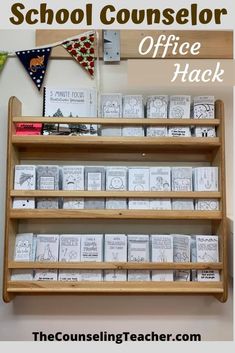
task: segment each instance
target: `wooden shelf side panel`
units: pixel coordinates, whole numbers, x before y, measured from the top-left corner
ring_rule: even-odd
[[[221,196],[220,207],[222,214],[222,219],[219,226],[217,230],[220,240],[219,248],[220,258],[223,264],[223,269],[221,274],[221,278],[223,285],[223,293],[218,299],[223,302],[227,301],[228,293],[228,248],[227,250],[228,242],[227,226],[226,215],[226,177],[225,154],[225,120],[224,103],[219,99],[216,103],[216,107],[215,111],[216,113],[215,118],[220,118],[220,123],[217,129],[217,135],[221,141],[221,145],[219,149],[214,152],[214,160],[212,164],[219,167],[219,189],[221,192]]]
[[[7,284],[10,278],[10,272],[8,266],[8,260],[12,257],[13,253],[14,246],[15,240],[15,235],[17,232],[18,225],[18,221],[10,218],[10,210],[12,206],[12,202],[10,194],[10,191],[13,186],[14,174],[14,166],[19,163],[19,154],[17,148],[12,145],[11,140],[13,134],[15,134],[15,125],[13,122],[13,117],[17,115],[21,115],[22,110],[22,106],[20,101],[15,97],[11,97],[9,101],[8,112],[8,137],[7,156],[6,181],[7,183],[6,188],[5,215],[5,231],[4,254],[4,263],[3,286],[3,301],[8,302],[13,298],[12,294],[9,294],[7,290]]]

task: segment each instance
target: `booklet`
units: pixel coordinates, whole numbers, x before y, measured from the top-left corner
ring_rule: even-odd
[[[82,118],[97,117],[97,91],[93,88],[58,88],[44,87],[44,94],[43,115],[47,117],[69,117]],[[44,124],[43,131],[43,135],[68,135],[72,134],[85,135],[97,135],[97,125],[83,124],[75,125],[77,124]]]

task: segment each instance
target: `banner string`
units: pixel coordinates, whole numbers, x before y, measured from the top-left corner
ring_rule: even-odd
[[[57,47],[63,44],[64,42],[73,40],[78,39],[83,36],[86,36],[91,34],[95,32],[91,30],[78,35],[61,40],[61,41],[50,44],[45,45],[41,46],[34,47],[32,48],[36,50],[38,49],[42,49],[50,47],[53,48]],[[6,50],[7,51],[1,50],[0,49],[0,53],[6,53],[8,56],[8,58],[14,57],[18,56],[16,54],[16,52],[20,50],[15,50],[14,52],[10,52]],[[96,32],[97,34],[98,36],[98,32]],[[27,50],[26,48],[25,50]]]
[[[96,31],[97,45],[97,54],[96,71],[96,82],[97,98],[97,102],[98,111],[97,113],[99,117],[100,110],[99,112],[100,102],[100,68],[99,51],[99,35],[98,31]]]

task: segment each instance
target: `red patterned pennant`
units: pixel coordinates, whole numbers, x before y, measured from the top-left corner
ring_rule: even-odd
[[[95,39],[95,33],[91,33],[91,34],[86,35],[79,37],[79,38],[64,42],[62,45],[75,60],[92,76],[90,77],[94,77],[95,55],[94,45]]]

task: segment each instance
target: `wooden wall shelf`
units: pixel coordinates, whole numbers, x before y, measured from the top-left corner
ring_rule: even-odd
[[[12,97],[9,102],[8,154],[7,171],[6,217],[4,260],[4,275],[3,296],[4,302],[9,302],[18,294],[112,294],[194,294],[212,295],[222,302],[227,300],[228,277],[227,268],[226,194],[225,190],[224,111],[223,101],[216,101],[216,119],[210,120],[198,120],[186,119],[182,120],[164,119],[102,119],[78,118],[69,119],[63,118],[25,117],[21,115],[21,104],[16,97]],[[139,220],[164,221],[206,222],[210,225],[214,235],[218,233],[220,248],[220,263],[189,263],[185,264],[171,263],[145,263],[141,264],[127,263],[24,263],[14,262],[12,257],[16,236],[21,221],[40,220],[66,221],[71,219],[80,220],[84,219],[103,220],[131,220],[135,222]],[[16,164],[20,164],[21,160],[27,161],[34,160],[53,160],[59,164],[62,160],[109,161],[137,161],[206,162],[210,165],[219,167],[220,180],[219,185],[219,192],[161,192],[97,192],[79,191],[75,192],[65,191],[19,191],[13,190],[14,168]],[[220,282],[69,282],[11,281],[10,274],[12,269],[34,269],[42,269],[165,269],[216,269],[220,271]],[[32,210],[21,210],[12,208],[12,197],[92,197],[161,198],[202,199],[215,198],[220,200],[220,211],[163,211],[141,210],[65,210],[61,209],[49,210],[38,209]],[[15,124],[20,122],[63,123],[91,123],[109,125],[137,125],[172,126],[176,125],[187,126],[217,126],[217,138],[170,138],[125,137],[63,136],[16,136],[15,131]]]
[[[172,211],[138,210],[92,210],[88,209],[74,210],[66,210],[62,209],[54,210],[47,209],[45,210],[41,209],[29,210],[25,211],[25,210],[12,209],[9,214],[9,219],[105,219],[115,219],[119,220],[123,219],[134,220],[138,219],[161,220],[222,220],[222,211]]]
[[[96,262],[91,262],[67,263],[55,262],[51,263],[39,262],[9,262],[8,266],[10,270],[11,269],[69,269],[92,270],[154,270],[187,270],[191,269],[204,270],[223,270],[223,263],[131,263],[111,262],[113,263],[105,262],[98,263]]]
[[[173,294],[171,295],[180,294],[184,295],[189,294],[196,294],[213,295],[220,299],[224,292],[223,283],[219,282],[174,282],[99,282],[45,282],[41,281],[41,282],[30,281],[24,282],[12,282],[14,281],[8,283],[7,292],[8,296],[20,294],[81,294],[142,294]]]
[[[203,31],[199,30],[195,31],[190,30],[184,31],[160,30],[121,30],[120,33],[121,59],[125,60],[128,59],[132,59],[151,58],[152,52],[145,56],[141,56],[138,50],[139,44],[144,37],[148,36],[152,36],[154,39],[163,34],[167,35],[172,34],[180,37],[179,43],[188,42],[191,44],[195,42],[200,42],[202,46],[200,52],[197,58],[202,59],[233,59],[233,31],[210,31],[212,30]],[[42,46],[64,40],[82,33],[87,32],[87,29],[63,30],[50,30],[43,29],[36,31],[36,46]],[[72,59],[63,47],[55,47],[52,52],[51,57],[55,59]],[[101,59],[103,55],[102,42],[102,31],[99,31],[100,42],[99,53]],[[166,59],[177,58],[183,58],[179,54],[175,56],[170,52],[166,54]],[[184,59],[196,59],[191,53],[189,53],[183,57]],[[160,58],[162,54],[162,50],[160,50],[156,58]]]

